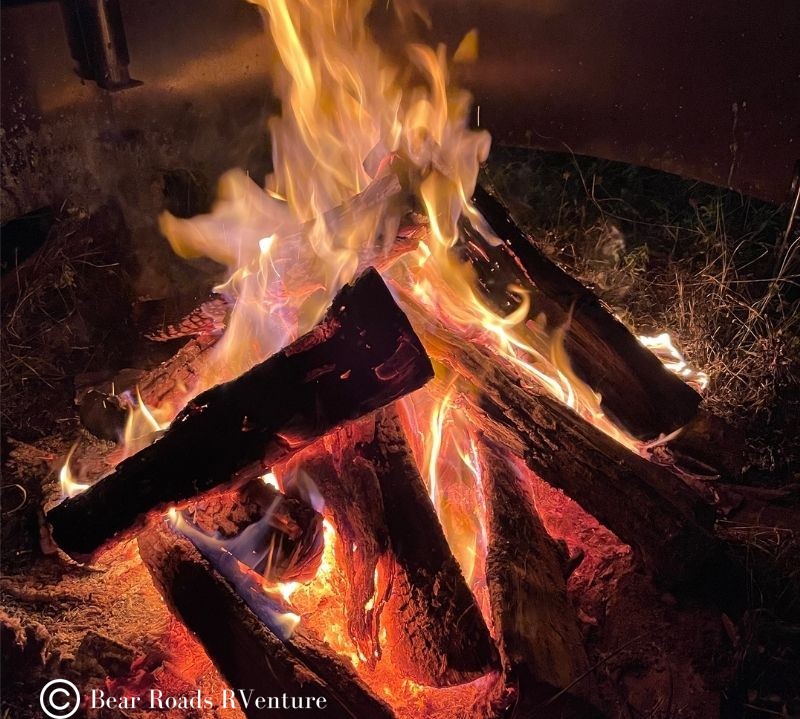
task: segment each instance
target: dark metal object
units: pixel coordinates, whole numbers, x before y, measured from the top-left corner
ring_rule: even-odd
[[[62,7],[71,54],[76,64],[75,69],[79,77],[94,81],[102,88],[108,90],[119,90],[142,84],[130,77],[128,67],[130,60],[119,0],[63,0]]]

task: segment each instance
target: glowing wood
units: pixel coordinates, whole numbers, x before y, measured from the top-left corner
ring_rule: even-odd
[[[332,515],[340,541],[336,551],[348,578],[348,615],[350,632],[368,662],[378,647],[379,626],[386,627],[387,660],[404,675],[423,685],[443,686],[471,681],[496,667],[496,654],[482,615],[450,549],[395,412],[387,407],[360,421],[337,430],[291,459],[283,471],[289,474],[305,472],[319,488]],[[384,576],[391,576],[389,591],[373,582],[375,568],[379,563]],[[365,611],[365,606],[373,595],[378,597]]]
[[[584,702],[596,700],[594,683],[578,626],[575,611],[567,597],[564,560],[558,547],[547,533],[515,470],[499,449],[484,442],[481,447],[482,469],[481,477],[486,501],[488,548],[486,562],[486,577],[494,626],[500,651],[505,681],[518,691],[515,707],[532,710],[568,688],[548,709],[553,715],[569,716],[568,708],[582,716],[592,716],[594,710]]]
[[[516,369],[483,347],[455,336],[405,298],[406,310],[429,348],[434,359],[448,366],[460,376],[477,425],[495,442],[523,460],[542,479],[563,491],[635,550],[640,560],[660,583],[674,588],[691,584],[700,578],[712,579],[709,569],[715,565],[722,567],[719,544],[713,535],[714,511],[688,486],[670,471],[635,454],[581,418],[571,410],[519,375]]]
[[[232,687],[254,689],[253,696],[326,697],[326,709],[310,713],[353,719],[393,719],[394,715],[390,708],[370,691],[347,662],[326,647],[322,641],[300,625],[291,638],[283,640],[274,634],[223,577],[186,537],[171,528],[165,520],[158,519],[138,536],[139,551],[154,581],[170,608],[200,640],[211,658]],[[249,719],[293,718],[298,710],[260,709],[251,706],[243,711]]]

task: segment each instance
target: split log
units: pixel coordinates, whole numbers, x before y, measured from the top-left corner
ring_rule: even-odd
[[[391,664],[405,676],[423,685],[444,686],[469,682],[496,667],[496,654],[483,617],[452,554],[394,409],[387,407],[353,425],[337,430],[312,447],[293,457],[286,469],[290,472],[305,471],[317,484],[341,536],[336,556],[358,569],[350,572],[351,596],[348,600],[350,618],[362,611],[366,600],[378,593],[379,598],[366,613],[365,624],[377,637],[378,621],[384,622]],[[388,563],[388,595],[373,585],[374,568],[379,560]]]
[[[389,543],[380,488],[374,468],[357,453],[355,445],[358,437],[369,431],[370,417],[329,433],[276,470],[289,497],[308,478],[320,493],[325,503],[325,511],[336,529],[335,555],[345,578],[345,598],[348,634],[364,662],[372,668],[380,657],[380,618],[385,604],[387,585],[376,580],[379,561],[386,555]]]
[[[232,687],[253,689],[253,696],[278,697],[325,697],[326,709],[305,712],[311,716],[334,716],[353,719],[363,718],[392,719],[394,715],[390,708],[370,691],[351,667],[301,625],[289,639],[281,639],[269,629],[259,612],[256,588],[250,596],[251,602],[247,603],[187,538],[173,529],[163,519],[158,519],[138,536],[140,554],[155,583],[171,609],[199,639],[218,668]],[[296,709],[257,708],[252,706],[243,709],[248,719],[291,718],[297,715]]]
[[[532,708],[559,696],[550,709],[582,705],[596,701],[596,690],[578,626],[575,611],[567,597],[564,558],[560,549],[547,533],[514,467],[498,448],[484,441],[481,454],[481,478],[486,504],[486,526],[489,539],[485,569],[494,628],[497,637],[505,681],[517,690],[517,705]],[[578,716],[591,716],[591,707],[586,707]]]
[[[236,473],[249,478],[293,454],[338,425],[361,416],[423,385],[433,374],[429,359],[404,314],[397,306],[378,273],[371,268],[339,292],[325,317],[312,331],[235,380],[213,387],[189,402],[160,439],[118,465],[115,471],[81,494],[66,500],[46,514],[56,541],[66,552],[81,555],[92,553],[113,537],[119,538],[140,528],[148,512],[159,511],[230,482]]]
[[[393,646],[394,662],[404,673],[419,682],[440,685],[469,681],[496,667],[496,652],[480,611],[451,551],[394,409],[387,407],[375,414],[375,439],[360,448],[361,454],[375,467],[383,498],[385,523],[388,529],[392,556],[396,565],[391,593],[386,610],[387,642]]]
[[[719,558],[719,545],[713,536],[714,511],[672,472],[635,454],[581,418],[569,408],[546,394],[540,386],[528,382],[504,360],[478,345],[460,339],[413,305],[413,301],[405,295],[404,305],[433,358],[454,370],[469,385],[466,395],[477,422],[491,439],[523,460],[539,477],[563,491],[635,550],[645,566],[661,584],[675,589],[694,581]]]
[[[187,342],[173,357],[146,373],[135,384],[144,402],[150,407],[179,407],[186,396],[190,396],[198,385],[203,371],[217,339],[215,335],[201,335]]]
[[[504,246],[490,247],[477,229],[465,221],[462,228],[467,239],[481,248],[472,258],[477,266],[491,267],[494,275],[508,274],[489,291],[505,303],[505,288],[510,280],[530,291],[532,319],[542,313],[547,317],[549,327],[567,326],[565,347],[574,371],[580,379],[601,395],[603,410],[636,438],[649,439],[668,434],[688,423],[696,414],[701,398],[694,390],[665,368],[657,357],[639,343],[623,324],[613,316],[593,293],[547,258],[511,219],[505,207],[478,184],[472,201],[496,235],[504,242]]]

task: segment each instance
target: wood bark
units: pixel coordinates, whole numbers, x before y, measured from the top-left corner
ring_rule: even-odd
[[[545,393],[542,388],[527,381],[508,363],[478,345],[459,339],[404,298],[404,305],[434,359],[448,366],[463,378],[466,396],[478,424],[491,439],[523,460],[539,477],[563,491],[635,550],[644,565],[659,583],[676,589],[694,581],[719,558],[719,545],[713,536],[714,512],[695,492],[670,471],[635,454],[581,418],[570,409]]]
[[[484,441],[481,454],[482,469],[481,478],[486,504],[486,526],[489,539],[485,570],[495,634],[497,638],[506,682],[517,688],[520,705],[531,705],[544,702],[560,692],[565,692],[563,702],[575,703],[596,701],[596,690],[574,610],[567,597],[564,558],[560,549],[547,533],[517,471],[498,447]]]
[[[505,289],[510,279],[530,291],[532,318],[544,312],[550,328],[566,325],[565,346],[575,374],[602,396],[603,410],[638,439],[652,439],[670,433],[688,423],[697,413],[700,396],[679,378],[664,368],[660,361],[636,339],[590,290],[562,270],[542,253],[511,219],[505,207],[479,185],[472,201],[504,245],[490,248],[478,229],[464,222],[465,237],[481,248],[471,258],[478,268],[491,268],[491,275],[500,277],[500,284],[484,272],[484,284],[497,299],[506,302]]]
[[[310,716],[326,717],[392,719],[393,711],[363,683],[351,666],[300,625],[291,637],[283,640],[271,631],[261,618],[187,538],[171,528],[165,520],[158,518],[138,537],[139,551],[155,583],[171,609],[200,640],[211,658],[232,687],[254,689],[253,696],[326,697],[327,707],[323,710],[301,712]],[[299,714],[297,710],[259,709],[252,707],[243,710],[249,719],[291,718]]]
[[[319,486],[340,538],[337,554],[347,566],[351,588],[348,602],[351,620],[360,613],[368,615],[352,628],[365,656],[377,645],[378,620],[384,624],[392,664],[404,675],[423,685],[443,686],[468,682],[496,667],[496,653],[482,615],[452,554],[393,407],[387,407],[348,427],[340,429],[293,458],[286,468],[291,474],[303,470]],[[379,561],[390,586],[374,587],[374,569]],[[370,609],[363,613],[364,601],[376,593],[380,596]],[[373,644],[366,643],[363,628],[373,633]]]
[[[451,551],[424,483],[420,476],[394,407],[387,407],[375,413],[375,437],[360,449],[362,455],[375,467],[382,495],[392,557],[396,565],[392,590],[386,609],[387,640],[393,647],[395,661],[404,673],[419,682],[440,685],[460,683],[474,679],[497,666],[496,651],[478,606]]]
[[[361,416],[423,385],[432,375],[432,367],[425,351],[377,272],[371,268],[339,292],[326,316],[312,331],[231,382],[213,387],[190,401],[159,440],[118,465],[115,471],[81,494],[66,500],[46,514],[56,541],[66,552],[81,555],[92,553],[113,537],[125,536],[141,526],[146,515],[231,482],[237,475],[250,478],[293,454],[338,425]]]

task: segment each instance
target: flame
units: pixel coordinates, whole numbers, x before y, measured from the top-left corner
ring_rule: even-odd
[[[476,426],[465,411],[461,393],[457,391],[452,378],[446,381],[438,377],[423,389],[403,399],[399,404],[403,426],[417,464],[425,481],[450,547],[481,608],[488,617],[489,605],[486,590],[483,558],[486,550],[485,510],[481,484]]]
[[[277,478],[273,471],[269,471],[261,476],[262,481],[267,485],[272,487],[280,492],[281,487],[280,486]]]
[[[121,443],[122,459],[128,458],[156,440],[161,432],[167,428],[174,417],[174,413],[171,407],[166,405],[156,408],[151,408],[143,401],[138,386],[135,391],[135,398],[131,397],[130,392],[123,395],[128,402],[128,413]]]
[[[70,498],[75,496],[88,489],[90,485],[75,478],[70,467],[70,462],[79,443],[75,442],[69,451],[59,472],[59,479],[62,498]]]
[[[669,333],[665,332],[652,336],[638,335],[638,341],[656,355],[665,367],[700,392],[705,391],[709,385],[710,377],[704,372],[690,367],[679,350],[675,346]]]
[[[471,202],[481,163],[489,156],[490,135],[470,128],[471,97],[451,83],[446,48],[408,45],[406,66],[395,64],[384,54],[366,29],[371,0],[252,0],[263,11],[275,52],[275,89],[283,112],[270,121],[274,168],[262,187],[240,170],[231,170],[220,179],[218,198],[210,214],[186,220],[163,213],[159,226],[175,251],[183,257],[206,256],[227,267],[227,279],[215,289],[234,304],[228,325],[194,393],[239,375],[312,327],[337,291],[352,278],[363,261],[386,256],[409,209],[423,209],[430,227],[425,240],[385,272],[437,366],[436,380],[400,403],[404,428],[451,547],[485,614],[489,608],[482,562],[487,546],[476,419],[468,414],[465,387],[436,339],[437,327],[484,347],[517,370],[523,382],[539,387],[634,452],[643,446],[603,415],[600,397],[574,375],[564,348],[564,328],[551,332],[534,316],[529,295],[521,288],[507,288],[518,301],[511,313],[499,313],[482,297],[472,268],[459,258],[460,222],[465,218],[491,243],[499,242]],[[262,590],[281,610],[269,610],[308,623],[331,646],[381,686],[381,691],[411,702],[421,691],[393,676],[384,661],[372,669],[349,638],[342,597],[345,578],[334,553],[338,534],[331,515],[323,523],[324,550],[318,571],[310,582],[262,582]],[[125,448],[150,441],[170,417],[144,405],[137,393],[136,416],[132,413]],[[690,370],[667,337],[655,350],[672,370],[690,382],[707,383],[707,376]],[[454,60],[473,61],[478,51],[478,36],[473,30],[461,44]],[[379,564],[369,610],[387,581],[388,570]],[[261,480],[279,489],[281,483],[269,472]],[[380,184],[393,178],[406,195]],[[323,512],[321,498],[309,491],[310,502]],[[221,556],[236,556],[227,544]]]
[[[183,512],[170,508],[164,516],[175,530],[185,535],[225,578],[233,584],[253,612],[278,636],[285,640],[290,638],[302,619],[289,607],[284,586],[276,587],[265,582],[261,583],[262,592],[254,591],[256,577],[252,569],[257,564],[262,553],[271,551],[275,545],[265,542],[270,531],[269,526],[270,512],[257,522],[248,527],[235,537],[225,539],[220,536],[206,533],[189,521]]]

